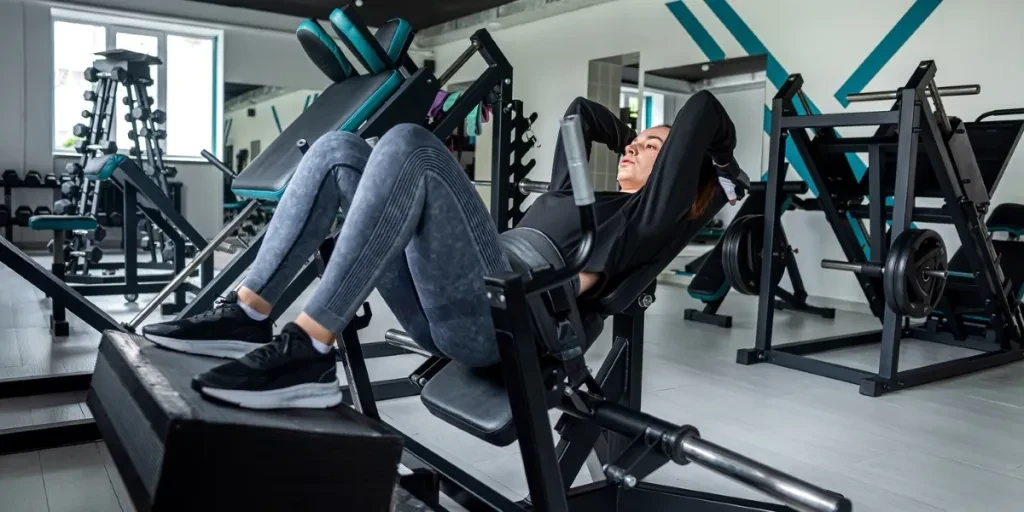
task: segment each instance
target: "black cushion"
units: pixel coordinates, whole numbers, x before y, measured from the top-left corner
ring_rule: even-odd
[[[336,33],[343,42],[370,73],[376,73],[395,68],[395,63],[389,58],[388,54],[377,40],[369,31],[357,14],[354,6],[350,5],[343,8],[338,8],[333,11],[329,18]]]
[[[335,42],[315,19],[308,19],[300,23],[296,31],[296,36],[307,55],[316,66],[329,78],[335,83],[340,82],[356,74],[354,69]]]
[[[421,400],[430,412],[448,423],[472,435],[497,446],[507,446],[516,440],[516,433],[513,422],[511,409],[501,375],[501,371],[499,367],[481,368],[474,368],[452,361],[426,383],[420,394]]]
[[[989,215],[986,223],[990,232],[1007,232],[1018,237],[1024,235],[1024,204],[1004,203],[995,207]]]
[[[233,182],[231,191],[242,197],[275,201],[280,199],[302,156],[295,144],[301,139],[311,145],[325,133],[335,130],[352,132],[375,113],[401,85],[402,77],[396,70],[372,75],[356,76],[330,86],[257,157]]]
[[[410,47],[413,40],[413,35],[410,24],[402,18],[396,18],[389,21],[379,27],[374,35],[375,38],[384,50],[392,63],[399,64]]]

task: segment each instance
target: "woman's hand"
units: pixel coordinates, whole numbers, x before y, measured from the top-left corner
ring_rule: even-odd
[[[580,282],[580,289],[578,295],[582,295],[583,293],[587,291],[591,288],[599,281],[600,275],[595,273],[587,272],[582,272],[579,274]]]

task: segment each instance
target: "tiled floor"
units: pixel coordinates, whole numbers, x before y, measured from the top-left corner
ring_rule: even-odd
[[[643,409],[673,422],[695,424],[707,439],[851,497],[857,511],[901,512],[936,511],[959,512],[1021,511],[1024,496],[1024,367],[1020,363],[875,399],[860,396],[853,385],[768,365],[746,367],[735,364],[735,350],[753,345],[756,299],[734,295],[728,298],[721,312],[735,315],[734,328],[729,330],[682,320],[682,309],[698,305],[681,287],[663,283],[647,318]],[[39,511],[118,511],[132,508],[102,442],[51,450],[0,457],[0,509],[4,512]],[[78,322],[70,338],[51,344],[44,324],[47,300],[6,268],[0,268],[0,287],[8,293],[0,297],[0,378],[90,369],[99,336]],[[428,413],[415,397],[381,404],[382,415],[395,426],[452,459],[495,488],[511,496],[524,496],[527,490],[516,445],[499,449],[458,431]],[[878,325],[856,305],[836,305],[844,308],[833,321],[784,312],[777,315],[776,340],[782,342],[870,329]],[[0,429],[89,416],[77,395],[0,401]],[[756,498],[755,493],[696,466],[666,467],[651,476],[650,481]],[[910,341],[904,345],[900,360],[909,367],[961,355],[959,348]],[[382,378],[404,376],[421,360],[416,355],[371,361],[371,376]],[[372,298],[374,319],[361,338],[380,341],[385,330],[397,326],[380,299]],[[877,349],[864,347],[830,354],[830,360],[867,368],[877,365]],[[140,306],[124,304],[120,297],[97,298],[97,303],[119,319],[131,318]],[[588,356],[594,366],[609,348],[609,329]]]

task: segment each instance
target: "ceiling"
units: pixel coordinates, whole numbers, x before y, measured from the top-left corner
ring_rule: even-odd
[[[363,6],[358,8],[358,13],[366,24],[372,27],[377,26],[395,17],[401,17],[407,21],[417,30],[447,22],[509,3],[514,0],[362,0]],[[197,0],[202,2],[295,16],[307,18],[312,17],[326,19],[332,10],[354,2],[348,0]]]
[[[756,55],[754,56],[741,57],[712,62],[652,70],[648,70],[647,73],[665,78],[695,82],[703,80],[764,71],[766,67],[766,59],[764,55]]]

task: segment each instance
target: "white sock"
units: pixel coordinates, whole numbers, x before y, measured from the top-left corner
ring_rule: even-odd
[[[333,347],[331,343],[326,343],[311,337],[312,345],[318,352],[322,354],[326,354],[330,352]]]
[[[239,301],[238,304],[243,311],[252,319],[256,321],[262,321],[268,318],[268,315],[260,313],[248,305],[243,302]]]

